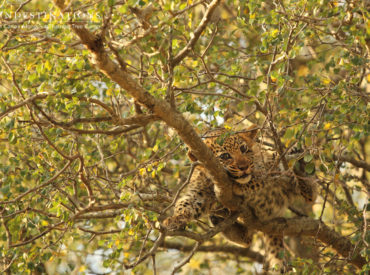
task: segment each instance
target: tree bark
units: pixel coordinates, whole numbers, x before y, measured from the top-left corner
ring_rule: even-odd
[[[328,245],[335,249],[339,254],[348,259],[349,262],[360,268],[366,263],[366,260],[361,256],[356,248],[347,237],[342,236],[338,233],[331,229],[321,221],[310,218],[302,217],[286,219],[282,218],[278,218],[265,222],[261,222],[251,215],[247,218],[244,217],[243,222],[247,224],[249,228],[261,231],[267,234],[285,236],[308,236],[316,238],[323,243]]]
[[[182,140],[188,145],[192,152],[207,168],[215,180],[216,190],[216,196],[224,206],[233,210],[237,209],[240,202],[239,197],[233,197],[232,190],[232,184],[222,166],[212,154],[208,148],[203,142],[189,122],[183,116],[183,115],[170,105],[167,101],[153,96],[148,92],[123,68],[119,64],[112,61],[105,50],[102,38],[91,33],[82,25],[71,23],[71,27],[81,40],[81,41],[90,51],[92,55],[92,60],[96,67],[108,77],[131,95],[138,102],[164,121],[167,125],[175,129]],[[58,1],[57,4],[60,9],[63,10],[64,5]]]

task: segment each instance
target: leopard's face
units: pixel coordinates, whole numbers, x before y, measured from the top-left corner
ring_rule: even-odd
[[[254,166],[253,161],[255,153],[253,148],[255,144],[254,140],[255,132],[239,133],[230,134],[222,130],[216,130],[218,131],[213,131],[208,134],[205,140],[206,145],[210,148],[213,153],[219,160],[222,164],[231,178],[241,184],[246,184],[251,180],[251,176]]]

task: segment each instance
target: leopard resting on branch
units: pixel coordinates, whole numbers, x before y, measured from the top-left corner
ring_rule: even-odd
[[[314,203],[316,196],[316,186],[314,181],[278,181],[282,171],[277,168],[271,171],[275,161],[273,155],[262,149],[259,143],[255,141],[258,131],[257,127],[253,125],[244,132],[235,133],[224,130],[214,130],[207,133],[204,141],[221,163],[233,182],[233,194],[243,197],[243,204],[247,206],[261,222],[282,216],[285,210],[297,199],[303,199],[308,203]],[[170,230],[177,230],[185,227],[187,223],[206,214],[210,214],[210,221],[215,225],[224,220],[227,212],[217,201],[214,189],[213,178],[204,166],[196,165],[186,190],[176,202],[173,216],[164,220],[163,226]],[[242,213],[239,220],[222,232],[228,240],[244,247],[250,246],[254,230],[248,230],[248,224],[242,223]],[[282,236],[266,236],[265,246],[266,254],[266,261],[271,266],[277,265],[282,269],[282,262],[277,255],[283,248]],[[197,160],[189,151],[189,158],[193,161]]]

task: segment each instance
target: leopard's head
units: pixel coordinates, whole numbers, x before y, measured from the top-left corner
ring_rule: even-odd
[[[236,133],[230,132],[226,130],[214,130],[206,133],[204,143],[210,148],[213,153],[219,160],[227,171],[228,175],[240,184],[245,184],[249,182],[251,178],[251,174],[254,166],[253,163],[255,152],[254,153],[255,138],[258,131],[257,127],[253,125],[244,132]],[[193,161],[197,159],[190,152],[189,156]]]

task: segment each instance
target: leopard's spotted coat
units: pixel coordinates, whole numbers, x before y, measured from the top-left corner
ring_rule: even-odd
[[[222,130],[211,131],[206,136],[204,142],[223,165],[228,174],[233,181],[233,193],[243,197],[245,205],[252,209],[253,213],[259,220],[264,221],[281,216],[286,209],[293,200],[300,197],[311,203],[316,199],[316,189],[313,182],[299,182],[279,181],[279,170],[272,171],[273,161],[272,155],[261,149],[255,138],[258,131],[254,125],[245,132],[233,133]],[[225,215],[218,215],[226,212],[217,208],[218,204],[215,195],[212,177],[204,166],[198,165],[195,169],[187,189],[176,203],[173,216],[166,219],[162,224],[170,230],[176,230],[182,228],[190,221],[198,218],[203,214],[209,213],[212,224],[216,224],[223,220]],[[248,230],[248,226],[240,222],[237,222],[222,232],[227,239],[245,247],[249,246],[252,240],[253,232]],[[278,255],[284,245],[281,238],[274,236],[267,236],[266,245],[267,259],[273,264],[281,264]],[[190,159],[195,160],[190,152]],[[267,173],[273,174],[267,177]]]

